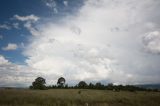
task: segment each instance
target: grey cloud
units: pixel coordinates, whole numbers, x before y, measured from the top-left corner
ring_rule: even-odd
[[[115,28],[111,28],[111,32],[116,32],[120,30],[119,27],[113,27]]]
[[[160,32],[158,31],[152,31],[154,32],[150,32],[146,34],[142,37],[142,41],[144,45],[145,50],[152,53],[159,54],[160,54]]]
[[[78,35],[82,34],[81,33],[81,29],[80,28],[76,26],[72,26],[71,29],[71,31],[74,31],[72,32]]]

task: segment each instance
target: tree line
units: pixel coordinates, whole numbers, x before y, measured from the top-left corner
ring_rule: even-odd
[[[69,85],[64,82],[66,82],[65,78],[61,77],[57,80],[57,84],[56,85],[52,85],[46,86],[46,82],[44,78],[42,77],[37,77],[33,83],[32,81],[32,85],[28,88],[33,89],[38,89],[42,90],[51,89],[92,89],[105,90],[109,90],[118,91],[116,92],[121,91],[132,91],[130,92],[139,91],[160,91],[157,89],[148,89],[132,85],[113,85],[113,83],[109,83],[108,85],[105,85],[100,82],[94,83],[96,84],[91,83],[87,84],[85,81],[81,81],[77,84],[74,86],[67,86]]]

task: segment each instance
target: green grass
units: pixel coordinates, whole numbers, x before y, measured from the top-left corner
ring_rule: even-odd
[[[160,106],[160,92],[142,92],[144,91],[138,92],[130,92],[124,91],[116,92],[105,90],[92,90],[68,89],[63,89],[43,90],[17,90],[9,89],[7,90],[0,90],[0,106]],[[81,93],[78,92],[81,91]]]

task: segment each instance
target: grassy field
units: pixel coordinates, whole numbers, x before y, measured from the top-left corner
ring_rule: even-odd
[[[105,90],[92,90],[68,89],[64,89],[44,90],[17,90],[10,89],[6,90],[0,90],[0,106],[160,106],[160,92],[132,92],[124,91],[116,92]]]

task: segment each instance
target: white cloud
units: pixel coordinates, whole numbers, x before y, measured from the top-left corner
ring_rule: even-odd
[[[28,30],[32,35],[36,36],[40,35],[40,34],[37,29],[34,28],[33,25],[34,24],[40,19],[39,17],[32,14],[31,15],[25,16],[14,15],[14,18],[20,21],[23,21],[24,23],[24,27],[28,29]],[[14,28],[20,29],[19,28],[19,24],[17,23],[15,23],[13,24]]]
[[[6,60],[1,54],[0,57],[0,65],[7,64],[8,64],[8,60]]]
[[[58,12],[57,5],[55,0],[44,0],[45,3],[47,7],[49,7],[56,15]]]
[[[50,20],[48,23],[42,23],[41,27],[37,27],[40,34],[37,36],[32,37],[29,44],[23,54],[29,58],[25,62],[31,67],[38,70],[51,82],[51,78],[56,81],[57,76],[64,76],[68,81],[70,83],[81,80],[93,81],[104,80],[109,82],[133,84],[134,83],[155,83],[160,82],[159,78],[160,72],[156,70],[160,68],[158,64],[160,59],[159,57],[154,57],[153,55],[147,54],[147,59],[145,53],[141,51],[142,44],[140,36],[155,27],[154,24],[153,18],[157,18],[157,15],[155,11],[158,7],[157,2],[159,1],[154,2],[151,0],[144,1],[132,0],[113,0],[115,1],[107,0],[103,0],[99,1],[95,0],[87,0],[77,14],[62,18],[61,24],[56,24]],[[152,25],[146,24],[152,21]],[[145,8],[149,6],[151,8]]]
[[[30,21],[35,22],[39,20],[40,18],[32,14],[31,15],[25,16],[14,15],[14,18],[20,21]]]
[[[7,29],[8,30],[12,28],[6,24],[0,24],[0,29]]]
[[[17,44],[11,43],[10,42],[7,46],[2,48],[2,50],[6,51],[15,50],[18,48]]]
[[[57,6],[57,5],[55,1],[56,0],[45,0],[43,1],[47,4],[45,5],[51,8],[53,8]]]
[[[0,56],[0,86],[13,87],[24,87],[24,86],[26,87],[30,85],[31,85],[32,81],[36,78],[36,74],[35,74],[34,70],[24,65],[19,65],[11,63],[9,60],[5,59],[5,57],[1,55]]]
[[[30,33],[34,36],[40,36],[41,33],[36,29],[33,27],[31,22],[26,22],[24,25],[25,29],[26,27]]]
[[[160,16],[157,11],[160,9],[159,5],[159,1],[147,0],[148,1],[128,0],[87,0],[76,14],[67,16],[59,19],[56,23],[60,22],[60,24],[55,24],[53,20],[33,26],[40,18],[34,15],[24,16],[15,15],[14,18],[24,22],[24,26],[32,35],[28,44],[25,45],[25,49],[23,42],[20,46],[24,48],[23,54],[27,57],[26,61],[27,65],[18,65],[11,62],[0,55],[0,86],[16,86],[23,83],[29,86],[36,76],[41,76],[46,78],[48,84],[56,83],[57,77],[64,76],[69,84],[76,83],[81,80],[90,81],[100,81],[111,82],[120,84],[125,83],[125,84],[146,83],[159,83],[160,69],[159,62],[160,64],[160,59],[159,55],[154,55],[160,52],[159,45],[160,39],[159,35],[160,22],[159,20]],[[47,6],[58,12],[57,7],[53,0],[49,0],[46,3]],[[14,50],[19,47],[15,44],[10,43],[5,47],[1,49],[5,50]],[[147,54],[140,49],[143,47],[152,54]],[[16,28],[18,28],[18,24],[12,25]],[[3,28],[8,29],[4,25]],[[142,39],[140,35],[144,35]],[[53,1],[53,4],[48,3]]]

